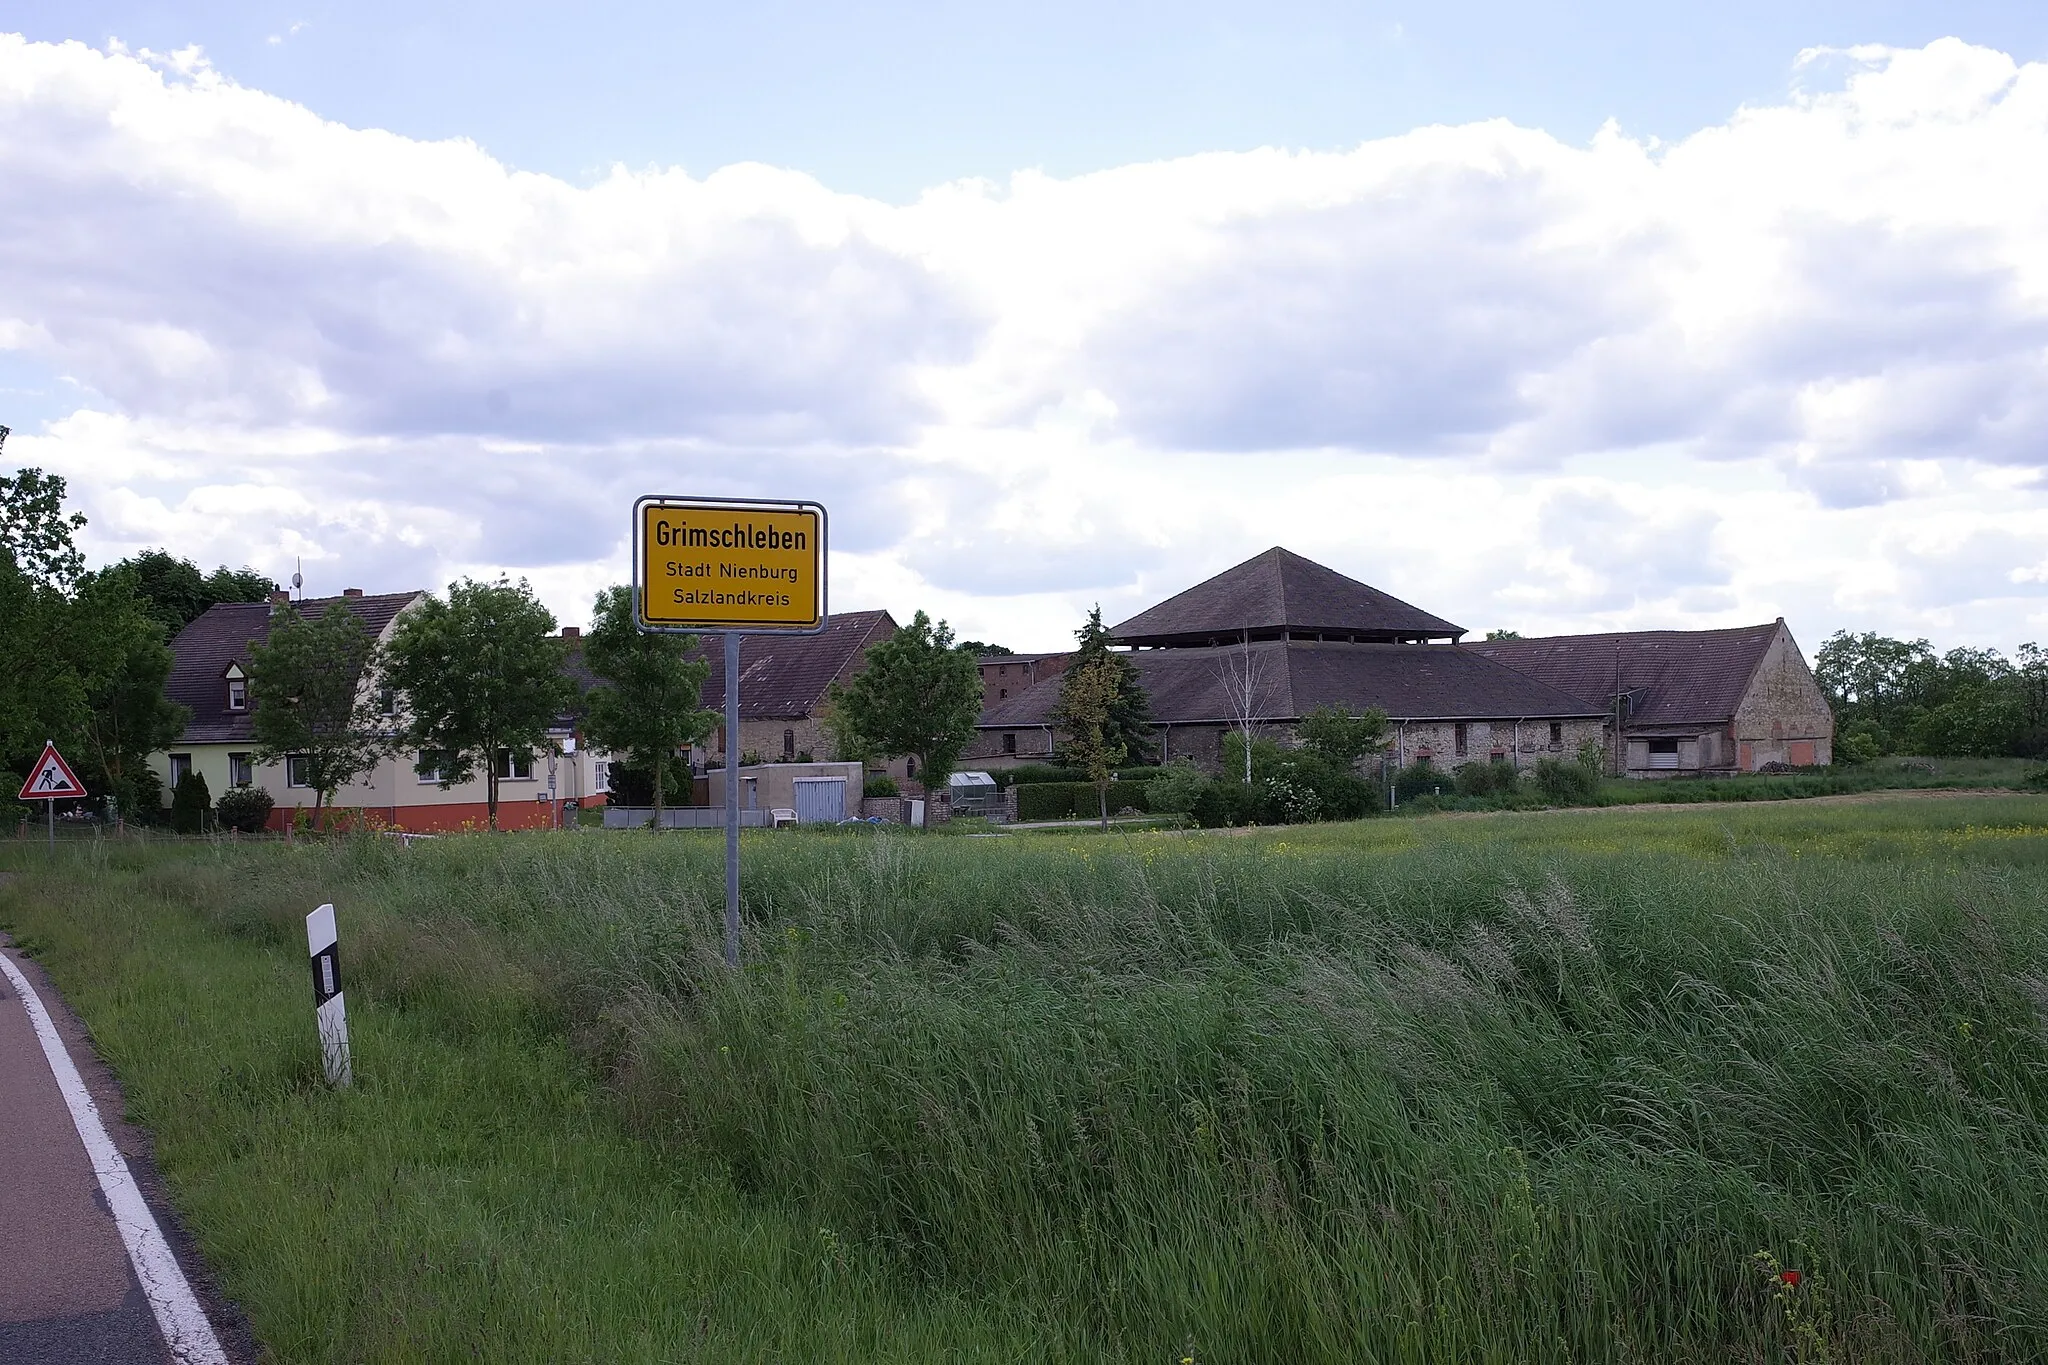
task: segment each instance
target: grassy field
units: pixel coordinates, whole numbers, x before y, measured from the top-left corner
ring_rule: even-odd
[[[970,841],[867,829],[748,837],[746,970],[717,964],[718,841],[637,833],[279,844],[8,847],[0,919],[45,959],[114,1063],[202,1245],[279,1359],[1429,1361],[2035,1360],[2048,1354],[2048,797],[1993,796],[1378,821],[1225,837],[1137,834]],[[319,1088],[300,924],[319,900],[338,904],[362,1085],[343,1096]]]

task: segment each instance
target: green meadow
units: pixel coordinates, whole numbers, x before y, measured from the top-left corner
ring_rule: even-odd
[[[586,832],[395,841],[19,843],[0,848],[0,923],[48,965],[117,1071],[191,1231],[278,1361],[1706,1361],[2020,1361],[2048,1353],[2048,798],[1997,794],[1380,820],[1240,834],[1068,833],[981,839],[865,829],[747,837],[745,968],[719,963],[719,838]],[[320,901],[337,904],[359,1085],[343,1094],[320,1085],[301,926]]]

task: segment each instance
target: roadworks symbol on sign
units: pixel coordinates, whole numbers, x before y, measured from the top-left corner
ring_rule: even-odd
[[[27,800],[37,799],[52,800],[84,797],[88,793],[51,742],[47,742],[44,751],[32,769],[17,798]]]

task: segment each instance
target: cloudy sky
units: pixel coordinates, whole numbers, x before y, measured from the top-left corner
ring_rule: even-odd
[[[610,7],[239,3],[29,5],[0,47],[0,420],[16,429],[4,457],[67,477],[99,560],[158,543],[202,562],[305,569],[309,591],[439,586],[459,574],[528,576],[566,622],[626,571],[627,508],[643,491],[816,498],[833,512],[833,606],[933,610],[969,636],[1056,648],[1092,601],[1113,620],[1272,544],[1284,544],[1469,626],[1540,632],[1788,620],[1809,650],[1842,626],[2008,648],[2048,632],[2048,10],[2037,4],[1723,4],[1681,21],[1618,5],[1196,5],[1060,6],[996,22],[926,6]]]

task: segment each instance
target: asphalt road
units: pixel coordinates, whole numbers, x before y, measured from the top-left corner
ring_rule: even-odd
[[[22,994],[6,973],[0,970],[0,1361],[10,1365],[131,1365],[209,1359],[207,1351],[175,1353],[167,1346],[157,1307],[145,1290],[103,1185]],[[78,1024],[39,969],[0,939],[0,950],[27,979],[48,1016],[141,1200],[128,1196],[132,1223],[149,1222],[160,1251],[153,1291],[163,1301],[163,1266],[175,1260],[205,1298],[211,1295],[182,1236],[156,1197],[145,1141],[120,1122],[120,1098]],[[215,1347],[211,1360],[246,1358],[245,1351]],[[213,1322],[224,1316],[216,1299],[211,1313],[195,1304]]]

